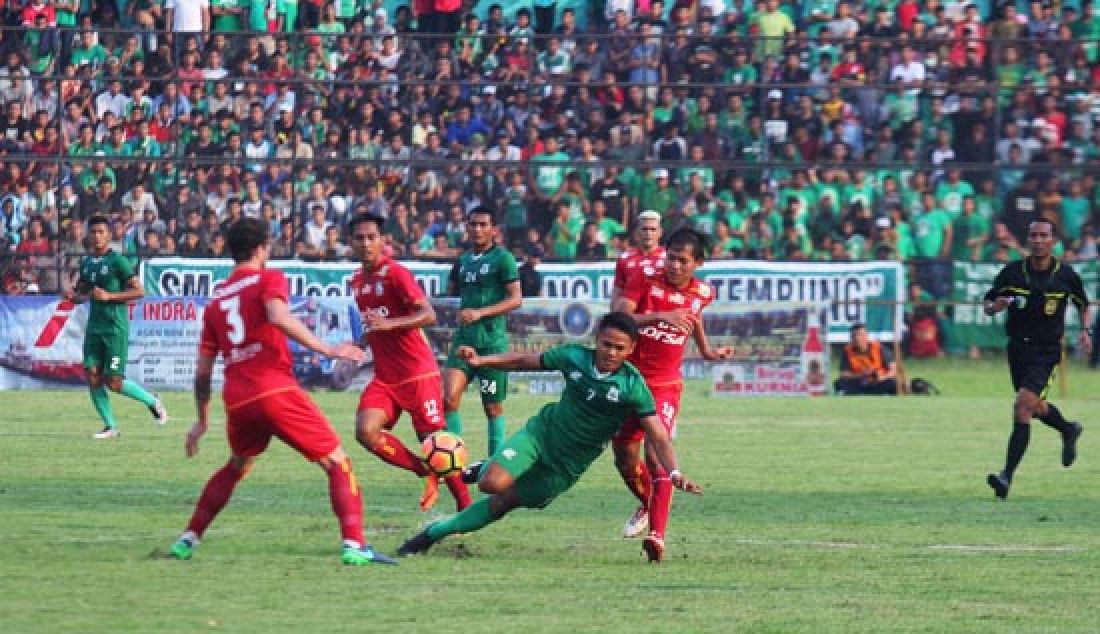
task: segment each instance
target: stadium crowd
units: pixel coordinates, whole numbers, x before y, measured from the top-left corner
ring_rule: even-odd
[[[344,221],[358,210],[386,215],[389,247],[397,258],[454,258],[464,243],[464,211],[483,203],[499,210],[505,241],[522,258],[593,262],[615,257],[627,244],[633,218],[644,209],[661,213],[666,231],[687,223],[712,236],[712,257],[787,260],[901,259],[932,273],[917,276],[936,297],[950,291],[941,265],[955,259],[1005,261],[1019,256],[1030,219],[1048,217],[1059,227],[1058,255],[1095,259],[1100,189],[1093,166],[1100,153],[1100,11],[1091,1],[986,3],[897,0],[874,1],[612,0],[563,8],[541,1],[520,9],[454,0],[416,0],[411,7],[356,0],[119,0],[7,0],[0,43],[0,254],[7,254],[4,293],[52,291],[68,254],[83,252],[85,220],[96,213],[110,217],[116,250],[138,256],[224,257],[226,226],[239,216],[265,217],[274,229],[274,257],[316,261],[348,258]]]

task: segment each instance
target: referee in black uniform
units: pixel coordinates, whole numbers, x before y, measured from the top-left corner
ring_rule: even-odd
[[[1075,305],[1083,325],[1090,324],[1088,302],[1082,281],[1073,268],[1052,257],[1051,253],[1054,242],[1053,225],[1044,219],[1030,223],[1028,231],[1029,257],[1008,264],[999,272],[985,297],[984,311],[989,317],[1007,309],[1006,331],[1008,336],[1007,354],[1012,382],[1016,395],[1013,410],[1013,428],[1009,439],[1005,464],[1002,471],[988,475],[987,482],[999,499],[1007,496],[1015,470],[1027,449],[1030,437],[1030,420],[1034,417],[1060,432],[1063,441],[1062,464],[1068,468],[1076,459],[1076,443],[1083,430],[1079,423],[1066,421],[1056,406],[1046,401],[1046,392],[1055,368],[1060,361],[1066,308],[1070,301]],[[1086,352],[1091,346],[1090,332],[1083,326],[1079,342]]]

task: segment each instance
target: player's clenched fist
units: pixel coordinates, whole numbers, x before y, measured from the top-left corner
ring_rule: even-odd
[[[474,348],[469,346],[460,346],[456,351],[456,356],[461,359],[473,367],[477,367],[479,364],[479,359],[478,354]]]

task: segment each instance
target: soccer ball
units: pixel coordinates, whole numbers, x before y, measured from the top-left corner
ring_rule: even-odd
[[[442,476],[448,475],[465,467],[468,459],[466,444],[458,435],[445,431],[438,431],[425,438],[422,443],[422,449],[427,466],[436,474]]]

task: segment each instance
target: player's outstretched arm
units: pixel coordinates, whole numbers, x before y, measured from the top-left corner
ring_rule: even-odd
[[[732,356],[733,352],[731,347],[727,346],[720,346],[717,348],[712,348],[702,326],[700,317],[698,323],[692,333],[693,337],[701,356],[707,361],[723,360],[728,359]]]
[[[346,343],[335,346],[330,346],[317,338],[313,333],[292,314],[286,302],[281,299],[275,298],[264,301],[268,320],[290,338],[307,348],[313,351],[328,357],[347,359],[357,363],[362,362],[364,355],[362,350],[350,343]]]
[[[540,370],[545,369],[542,363],[541,354],[513,352],[493,355],[481,356],[471,346],[460,346],[456,352],[457,356],[467,362],[471,367],[510,370]]]
[[[653,448],[661,464],[669,474],[670,480],[674,486],[686,492],[701,495],[703,491],[701,486],[685,477],[680,471],[677,465],[677,461],[672,443],[664,426],[654,413],[640,418],[640,422],[645,432],[647,445]]]
[[[191,458],[198,453],[198,442],[208,429],[209,404],[211,399],[211,383],[215,357],[211,355],[200,353],[197,362],[194,383],[194,392],[196,408],[196,421],[187,435],[185,447],[186,455]]]

